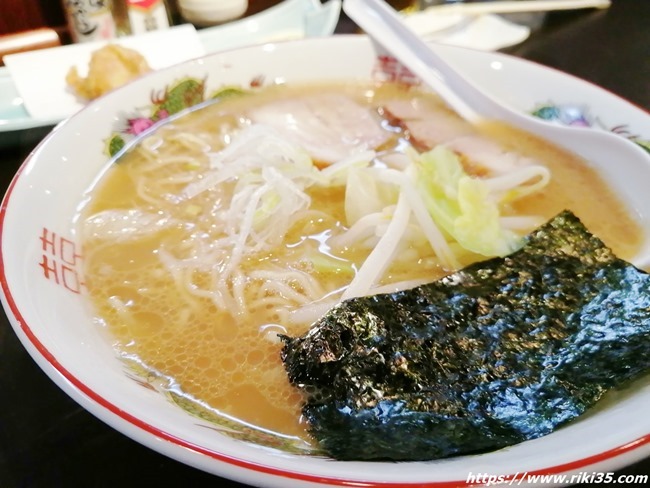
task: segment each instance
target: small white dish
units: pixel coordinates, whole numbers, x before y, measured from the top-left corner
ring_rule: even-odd
[[[469,16],[451,13],[441,13],[436,15],[423,11],[405,15],[403,20],[413,31],[426,41],[434,41],[452,45],[482,50],[493,51],[521,43],[529,37],[531,29],[526,26],[517,24],[497,15],[489,15]]]
[[[181,15],[185,20],[199,26],[208,26],[222,23],[236,19],[245,13],[248,6],[248,0],[178,0],[178,8]]]
[[[206,93],[230,85],[249,86],[252,81],[260,83],[359,80],[410,80],[414,77],[363,36],[353,35],[259,45],[217,53],[150,74],[95,101],[64,122],[38,145],[13,180],[0,210],[0,279],[2,302],[17,335],[37,363],[59,387],[90,412],[125,435],[172,458],[205,471],[251,485],[282,488],[310,486],[363,486],[369,488],[438,488],[467,485],[469,474],[489,473],[508,481],[519,475],[572,475],[582,472],[611,472],[650,455],[650,418],[647,414],[650,384],[643,382],[617,399],[545,437],[484,454],[408,464],[343,462],[299,453],[286,442],[189,414],[139,379],[135,380],[91,318],[83,293],[74,216],[85,193],[108,162],[106,139],[133,137],[130,121],[151,116],[151,95],[188,78],[206,83]],[[496,97],[506,100],[511,106],[547,117],[560,112],[564,106],[579,106],[594,118],[583,117],[579,123],[596,123],[621,132],[643,145],[650,139],[650,116],[642,110],[599,87],[557,71],[499,53],[477,51],[436,44],[434,50]],[[650,199],[647,195],[641,221],[647,223],[650,218]],[[615,155],[604,150],[600,165],[615,162]]]
[[[74,66],[82,77],[87,76],[89,63],[93,52],[106,45],[104,41],[72,44],[53,48],[8,55],[4,59],[24,106],[31,118],[39,120],[61,120],[68,117],[84,107],[87,102],[77,97],[66,82],[67,73]],[[153,31],[139,35],[119,38],[111,42],[123,47],[134,50],[144,57],[151,69],[161,69],[205,54],[205,49],[194,26],[186,23],[169,29]],[[43,73],[47,73],[47,84],[43,79]]]
[[[222,25],[198,30],[198,36],[206,53],[230,49],[242,46],[288,39],[298,39],[308,37],[322,37],[333,33],[339,18],[341,7],[341,0],[329,0],[323,4],[316,0],[286,0],[270,8],[246,18]],[[44,129],[53,126],[62,120],[61,116],[32,117],[27,111],[15,83],[6,67],[0,67],[0,147],[12,145],[16,139],[11,133],[33,129]]]

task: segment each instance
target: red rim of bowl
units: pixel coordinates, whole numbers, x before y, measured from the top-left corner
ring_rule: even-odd
[[[20,167],[9,185],[0,208],[0,284],[8,306],[16,321],[11,325],[15,328],[17,323],[29,342],[33,345],[40,355],[55,371],[69,382],[74,388],[111,414],[149,434],[178,446],[227,464],[260,474],[276,476],[301,481],[337,486],[364,488],[441,488],[483,486],[483,482],[474,484],[465,480],[410,482],[388,482],[348,479],[287,470],[250,461],[202,447],[164,431],[130,414],[97,393],[67,370],[41,342],[23,317],[14,299],[6,279],[3,241],[6,212],[16,184],[26,167],[42,145],[50,139],[51,133],[29,155]],[[528,476],[561,474],[577,470],[613,459],[650,444],[650,432],[631,441],[600,453],[565,463],[523,473],[513,473],[499,476],[500,482],[519,481],[524,474]],[[616,94],[609,93],[613,96],[620,99]]]
[[[112,414],[150,434],[179,446],[228,464],[266,475],[279,476],[296,480],[321,483],[337,486],[372,487],[383,488],[417,487],[444,488],[459,486],[473,486],[464,480],[433,482],[415,482],[409,483],[381,482],[336,478],[306,473],[290,471],[237,458],[199,446],[170,434],[128,413],[97,393],[89,386],[83,383],[67,370],[41,342],[24,319],[14,299],[6,279],[4,252],[0,252],[0,283],[8,305],[16,321],[27,338],[49,365],[79,391]],[[527,475],[535,475],[558,474],[576,470],[620,456],[650,443],[650,434],[646,434],[626,444],[621,445],[598,454],[562,464],[525,473]],[[10,184],[0,210],[0,244],[4,237],[4,227],[7,208],[17,181],[33,156],[34,151],[23,164]],[[515,479],[520,473],[504,475],[505,481]]]

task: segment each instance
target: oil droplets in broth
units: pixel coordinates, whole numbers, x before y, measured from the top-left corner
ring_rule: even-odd
[[[306,332],[315,314],[325,311],[338,298],[371,251],[374,235],[365,236],[361,245],[337,250],[328,247],[329,238],[347,230],[344,188],[323,186],[299,187],[294,183],[304,177],[320,178],[317,167],[293,166],[289,170],[302,172],[293,183],[282,182],[285,193],[293,192],[298,206],[286,228],[283,241],[271,248],[262,239],[262,222],[271,217],[287,195],[281,192],[262,192],[267,182],[280,181],[274,171],[264,166],[208,187],[211,178],[220,179],[210,161],[232,138],[232,134],[249,127],[254,109],[292,98],[328,93],[348,97],[378,119],[383,107],[396,100],[446,111],[433,95],[396,85],[371,86],[350,84],[271,87],[201,108],[161,127],[109,169],[93,191],[80,219],[94,230],[82,233],[87,287],[93,307],[114,338],[117,351],[172,379],[184,395],[250,426],[309,441],[300,417],[301,396],[288,382],[279,354],[281,346],[275,335],[279,332],[296,335]],[[630,257],[640,244],[640,230],[604,184],[587,166],[556,149],[510,130],[489,128],[475,129],[511,149],[543,161],[553,175],[550,189],[508,207],[509,215],[533,213],[546,220],[565,207],[572,210],[623,257]],[[445,274],[433,252],[407,248],[383,276],[384,282],[431,281]],[[385,119],[381,125],[386,134],[378,139],[377,155],[403,151],[409,132],[399,121]],[[239,253],[236,267],[230,266],[237,249],[222,246],[250,216],[246,253]],[[233,204],[241,202],[242,210],[231,223],[225,219]],[[284,147],[281,139],[263,139],[271,148]],[[206,186],[187,198],[187,187],[197,184]],[[254,212],[246,213],[251,200],[260,203]]]

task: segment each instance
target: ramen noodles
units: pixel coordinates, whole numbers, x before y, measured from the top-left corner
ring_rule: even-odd
[[[98,320],[109,332],[119,354],[165,380],[162,387],[217,414],[259,430],[310,443],[300,416],[301,397],[288,382],[279,354],[278,333],[303,334],[322,313],[344,298],[406,288],[434,280],[470,263],[516,250],[525,234],[563,209],[571,209],[622,258],[631,258],[641,243],[640,228],[598,175],[581,160],[531,136],[497,124],[474,127],[456,117],[430,92],[388,84],[344,84],[265,87],[204,106],[166,123],[147,136],[110,166],[91,190],[80,219],[88,293]]]

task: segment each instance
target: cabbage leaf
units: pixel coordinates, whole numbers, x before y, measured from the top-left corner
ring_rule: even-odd
[[[503,227],[500,222],[500,211],[497,200],[491,196],[488,187],[481,179],[472,177],[465,172],[457,155],[445,146],[438,146],[431,150],[419,154],[413,149],[409,155],[416,166],[416,186],[433,220],[449,236],[467,250],[485,256],[505,256],[522,246],[522,238],[515,233]]]

